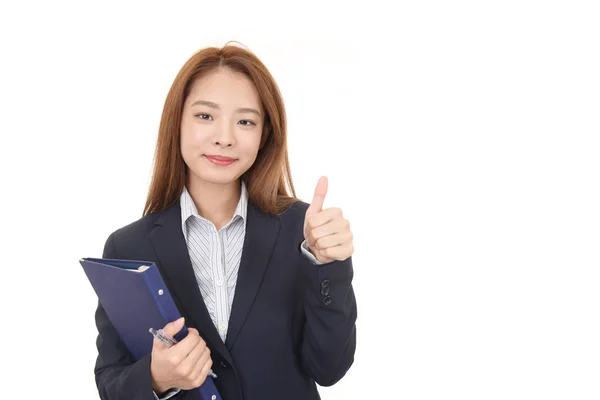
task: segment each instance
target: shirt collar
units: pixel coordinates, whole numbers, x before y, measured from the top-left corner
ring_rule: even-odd
[[[182,224],[182,231],[187,241],[187,227],[186,223],[189,217],[194,216],[204,221],[209,221],[199,215],[197,208],[186,186],[184,186],[184,190],[180,197],[181,218]],[[248,194],[246,186],[242,179],[241,184],[241,195],[234,213],[232,220],[236,220],[236,217],[241,217],[245,223],[247,215]]]

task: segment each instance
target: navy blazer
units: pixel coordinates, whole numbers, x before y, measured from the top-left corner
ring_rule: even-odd
[[[356,327],[357,307],[351,282],[353,277],[352,258],[316,266],[299,250],[303,238],[303,226],[307,203],[299,201],[279,216],[267,215],[248,201],[246,231],[237,283],[226,340],[222,341],[207,311],[196,280],[182,231],[180,203],[176,202],[166,210],[148,215],[112,233],[106,240],[103,258],[154,261],[188,326],[196,328],[211,350],[214,371],[218,376],[215,382],[224,400],[305,400],[320,399],[315,382],[322,386],[331,386],[342,378],[353,363],[356,344]],[[99,303],[95,316],[99,333],[97,340],[98,356],[95,368],[96,382],[101,398],[107,400],[148,400],[153,398],[150,373],[150,354],[134,363]],[[182,391],[176,399],[196,399],[194,391]]]

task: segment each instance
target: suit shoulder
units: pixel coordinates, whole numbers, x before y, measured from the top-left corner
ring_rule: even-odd
[[[145,237],[153,228],[155,222],[160,214],[160,212],[156,212],[142,217],[137,220],[130,223],[117,229],[110,234],[107,240],[107,242],[113,238],[114,241],[118,243],[131,242],[135,242],[139,238]]]
[[[310,205],[305,202],[298,199],[287,208],[284,212],[279,215],[279,219],[283,229],[290,230],[297,232],[302,236],[304,222],[306,211]]]
[[[302,218],[303,219],[308,208],[310,204],[307,203],[298,199],[290,205],[280,216],[285,219],[291,218],[289,219]]]

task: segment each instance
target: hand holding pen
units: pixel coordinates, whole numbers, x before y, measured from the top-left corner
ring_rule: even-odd
[[[196,329],[188,328],[188,335],[178,343],[173,337],[184,327],[184,319],[182,318],[166,325],[162,330],[156,331],[152,329],[154,337],[150,366],[153,390],[158,393],[162,393],[174,388],[189,390],[196,388],[202,385],[209,374],[216,377],[211,369],[212,363],[210,351]]]
[[[162,329],[160,329],[157,331],[150,327],[149,331],[154,337],[158,339],[168,347],[172,347],[179,342],[174,338],[170,336]],[[217,378],[217,375],[210,369],[208,373],[211,377],[216,378]]]

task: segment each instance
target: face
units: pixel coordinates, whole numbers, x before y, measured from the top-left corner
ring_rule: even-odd
[[[263,126],[264,114],[258,92],[252,82],[244,74],[221,68],[202,77],[194,82],[189,95],[184,104],[181,125],[181,151],[184,160],[189,169],[188,179],[196,179],[198,184],[233,184],[253,165],[258,153]]]

